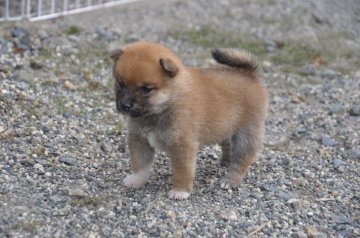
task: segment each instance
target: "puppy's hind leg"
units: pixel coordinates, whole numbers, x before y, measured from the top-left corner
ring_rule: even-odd
[[[138,188],[142,186],[147,182],[149,178],[152,165],[154,161],[154,150],[149,144],[147,139],[143,137],[133,134],[129,134],[128,142],[131,159],[131,167],[134,172],[130,175],[126,176],[123,182],[125,186],[133,188]]]
[[[234,133],[230,140],[229,139],[230,144],[229,155],[228,173],[227,175],[221,184],[222,188],[236,187],[240,185],[241,182],[245,176],[247,171],[251,164],[256,160],[256,156],[261,144],[261,132],[254,129],[254,127],[249,126],[241,128],[238,132]]]

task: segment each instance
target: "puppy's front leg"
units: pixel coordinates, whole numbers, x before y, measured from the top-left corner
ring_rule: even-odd
[[[145,184],[148,180],[150,175],[151,168],[154,160],[154,150],[149,144],[146,138],[138,135],[133,134],[129,134],[128,143],[131,159],[131,167],[134,172],[130,175],[126,176],[123,182],[125,186],[133,188],[138,188]]]
[[[196,160],[197,146],[193,143],[180,143],[173,146],[170,151],[172,172],[173,178],[173,186],[172,190],[170,190],[169,194],[169,198],[174,199],[186,199],[189,197],[193,187],[193,183],[195,176],[196,164]]]

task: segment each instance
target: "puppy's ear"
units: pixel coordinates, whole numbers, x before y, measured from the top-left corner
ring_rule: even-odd
[[[118,49],[113,51],[110,53],[110,58],[115,62],[120,58],[123,53],[123,50],[122,49]]]
[[[164,70],[170,77],[174,77],[176,76],[178,72],[178,68],[177,67],[173,61],[167,58],[161,58],[160,61],[159,60],[161,66]]]

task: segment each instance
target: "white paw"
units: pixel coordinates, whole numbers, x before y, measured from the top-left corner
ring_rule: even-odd
[[[168,194],[169,198],[171,199],[182,200],[187,199],[190,195],[190,193],[185,191],[170,190]]]
[[[231,188],[235,188],[239,186],[240,184],[240,182],[235,181],[235,180],[228,177],[226,177],[222,179],[220,185],[221,188],[227,190]]]
[[[231,188],[236,187],[235,183],[228,178],[225,178],[221,181],[220,186],[221,188],[227,190]]]
[[[139,172],[141,173],[136,173],[126,176],[123,182],[126,187],[133,188],[138,188],[142,186],[147,182],[149,178],[149,174]]]

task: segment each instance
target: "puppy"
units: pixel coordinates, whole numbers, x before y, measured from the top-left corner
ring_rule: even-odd
[[[249,53],[232,49],[216,49],[212,51],[213,58],[222,65],[210,68],[193,68],[184,66],[180,59],[170,50],[158,44],[143,42],[138,42],[112,52],[110,57],[114,60],[113,71],[115,79],[116,108],[126,116],[129,131],[128,142],[133,173],[124,179],[124,185],[133,188],[141,187],[148,181],[154,158],[155,148],[164,151],[170,156],[173,179],[173,187],[169,192],[169,197],[173,199],[184,199],[188,198],[193,188],[193,182],[195,175],[197,149],[205,145],[220,144],[222,149],[222,164],[228,167],[228,173],[221,183],[221,187],[234,187],[239,185],[249,167],[256,160],[256,155],[260,148],[267,109],[267,93],[260,81],[255,60]]]

